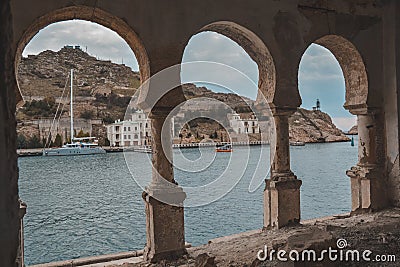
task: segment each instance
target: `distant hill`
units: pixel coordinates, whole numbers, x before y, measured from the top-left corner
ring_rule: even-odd
[[[34,126],[28,127],[25,122],[53,116],[65,86],[65,96],[69,91],[69,84],[68,77],[71,68],[74,69],[74,114],[75,118],[88,119],[100,119],[105,125],[119,119],[123,119],[126,109],[131,97],[136,91],[140,84],[140,78],[139,73],[133,71],[128,67],[122,64],[116,64],[109,61],[99,60],[79,49],[69,48],[63,48],[58,51],[45,51],[37,55],[31,55],[26,58],[22,58],[19,68],[18,80],[22,94],[26,102],[24,106],[17,111],[18,131],[26,136],[40,135]],[[346,141],[350,140],[333,123],[329,115],[320,111],[311,111],[300,108],[290,119],[290,136],[291,140],[307,142],[336,141]],[[199,97],[207,97],[224,102],[244,117],[251,116],[251,110],[260,106],[252,100],[235,94],[219,93],[214,92],[204,87],[198,87],[193,84],[185,84],[182,88],[187,99]],[[191,140],[196,136],[209,135],[219,131],[224,131],[218,123],[208,120],[200,120],[192,129]],[[68,117],[69,103],[67,97],[64,101],[63,117]],[[207,110],[211,107],[206,102],[199,107]]]
[[[70,82],[69,78],[70,70],[74,68],[74,114],[76,118],[97,118],[109,123],[117,119],[123,119],[126,107],[131,97],[136,91],[140,84],[140,75],[129,67],[122,64],[116,64],[109,61],[99,60],[80,49],[68,48],[63,48],[56,52],[48,50],[36,55],[31,55],[21,60],[18,71],[18,80],[21,92],[25,101],[25,105],[17,111],[17,121],[37,119],[45,117],[53,117],[59,101],[65,101],[63,117],[68,117],[69,103],[68,97]],[[60,98],[65,87],[64,98]]]
[[[18,71],[18,81],[23,96],[29,99],[29,97],[60,97],[63,89],[65,85],[69,86],[67,79],[71,69],[74,69],[75,76],[74,83],[75,87],[74,94],[77,96],[93,96],[98,93],[103,94],[107,94],[113,93],[132,96],[140,84],[140,78],[139,73],[133,71],[125,65],[112,63],[111,61],[98,60],[94,57],[79,49],[69,48],[63,48],[57,52],[48,50],[36,55],[31,55],[21,60]]]
[[[252,100],[246,97],[231,93],[220,93],[214,92],[203,86],[199,87],[193,84],[185,84],[181,87],[183,87],[183,92],[187,100],[188,99],[192,99],[197,97],[201,97],[214,99],[223,102],[239,113],[247,113],[251,112],[251,109],[254,108],[255,102]],[[204,107],[207,108],[207,106]]]
[[[332,121],[331,117],[326,113],[319,110],[308,110],[301,108],[296,112],[292,115],[289,120],[289,131],[290,139],[294,141],[300,141],[309,143],[322,142],[333,142],[350,141],[350,139],[339,129],[336,126]]]
[[[348,134],[353,135],[358,135],[358,127],[359,126],[355,125],[349,130]]]

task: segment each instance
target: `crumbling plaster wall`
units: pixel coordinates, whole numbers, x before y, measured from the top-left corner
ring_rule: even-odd
[[[0,266],[14,266],[17,253],[18,243],[19,215],[18,188],[18,178],[16,147],[15,92],[16,88],[14,88],[16,83],[13,68],[13,50],[11,45],[12,41],[12,22],[9,1],[1,1],[0,4],[0,96],[0,196]]]
[[[14,72],[18,46],[31,26],[43,16],[64,8],[78,7],[64,19],[82,18],[95,21],[118,31],[119,27],[114,20],[101,19],[103,11],[122,21],[130,27],[140,41],[141,51],[145,51],[144,66],[140,71],[148,77],[169,66],[180,63],[185,46],[191,37],[207,25],[222,21],[231,21],[255,34],[268,50],[274,63],[276,79],[275,90],[267,93],[267,99],[276,106],[281,107],[295,108],[300,105],[301,101],[297,86],[298,65],[304,52],[310,44],[327,35],[338,35],[349,41],[356,48],[364,62],[368,78],[368,95],[366,99],[363,90],[357,103],[364,101],[366,106],[383,109],[385,121],[385,149],[389,175],[390,195],[394,205],[400,206],[399,149],[399,116],[400,52],[400,5],[395,1],[351,0],[290,0],[272,1],[259,0],[249,1],[233,0],[173,1],[157,0],[141,1],[119,0],[110,1],[106,0],[6,0],[0,2],[0,115],[0,166],[2,174],[0,178],[0,266],[12,266],[17,252],[18,232],[18,207],[17,158],[15,148],[16,131],[15,110],[18,91]],[[129,32],[120,33],[129,42]],[[80,6],[86,7],[84,17],[79,10]],[[132,40],[131,46],[139,45]],[[179,73],[173,78],[179,80]],[[139,60],[144,56],[139,53]]]

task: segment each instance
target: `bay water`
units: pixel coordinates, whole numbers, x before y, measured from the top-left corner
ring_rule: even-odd
[[[25,259],[27,265],[140,249],[145,246],[145,222],[144,203],[141,196],[145,185],[151,178],[151,163],[149,154],[130,152],[129,154],[117,153],[98,155],[63,157],[27,157],[19,159],[19,186],[20,198],[29,205],[24,219]],[[209,239],[255,229],[263,228],[263,199],[264,179],[268,176],[269,156],[269,146],[235,147],[233,153],[214,153],[214,148],[174,150],[175,178],[188,194],[185,212],[185,229],[186,241],[196,245],[205,244]],[[301,219],[307,219],[348,212],[351,206],[350,181],[344,172],[357,163],[357,144],[352,148],[349,143],[324,143],[295,147],[291,147],[291,164],[293,172],[302,180],[301,193]],[[220,186],[221,190],[212,190]],[[221,178],[219,183],[212,183]]]

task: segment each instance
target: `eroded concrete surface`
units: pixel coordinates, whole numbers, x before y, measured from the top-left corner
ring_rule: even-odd
[[[262,231],[258,230],[211,240],[208,244],[188,249],[188,255],[176,262],[162,262],[158,264],[140,263],[119,263],[102,265],[107,267],[121,266],[125,267],[164,266],[399,266],[400,262],[400,210],[398,208],[375,213],[370,213],[349,217],[348,215],[329,217],[301,222],[299,226],[276,230]],[[288,251],[295,249],[299,251],[306,249],[313,249],[320,251],[330,246],[337,250],[336,243],[339,238],[345,239],[349,245],[345,249],[363,251],[367,249],[373,251],[372,255],[385,254],[395,255],[397,262],[376,263],[360,262],[339,262],[333,263],[327,262],[313,263],[285,263],[276,261],[270,262],[261,262],[257,260],[257,252],[267,244],[268,248],[277,250],[282,249]]]

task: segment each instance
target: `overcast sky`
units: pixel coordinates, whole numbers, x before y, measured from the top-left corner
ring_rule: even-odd
[[[197,68],[183,68],[181,73],[183,82],[197,81],[202,80],[206,77],[226,86],[237,93],[254,99],[257,93],[258,69],[256,64],[240,46],[231,40],[219,34],[211,32],[203,32],[192,37],[185,50],[182,62],[201,61],[211,61],[226,64],[242,72],[245,75],[237,75],[233,73],[226,67],[214,69],[208,68],[201,65]],[[23,56],[30,54],[37,54],[45,50],[57,51],[65,45],[79,45],[90,54],[100,59],[110,60],[116,63],[123,63],[138,71],[138,64],[132,51],[124,40],[116,33],[106,28],[94,23],[78,20],[56,23],[44,28],[32,39],[23,52]],[[343,108],[345,93],[344,80],[340,66],[333,55],[326,49],[317,45],[312,45],[305,53],[300,64],[299,77],[299,88],[303,103],[302,107],[310,109],[314,106],[317,98],[321,100],[321,109],[331,115],[334,121],[339,128],[347,130],[355,124],[355,117]],[[219,87],[207,84],[206,86],[215,91],[224,91]]]

